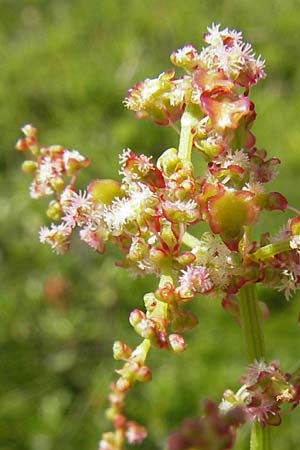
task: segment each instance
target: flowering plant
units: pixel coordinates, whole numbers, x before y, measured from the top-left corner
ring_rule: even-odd
[[[283,414],[293,409],[300,401],[300,382],[298,370],[293,373],[284,372],[277,361],[267,362],[261,322],[267,315],[266,305],[256,299],[256,283],[283,290],[287,299],[300,285],[300,213],[289,205],[283,194],[268,191],[265,186],[275,175],[279,160],[257,146],[251,127],[256,117],[254,105],[249,96],[250,88],[265,76],[263,60],[255,55],[250,44],[244,43],[242,33],[212,25],[204,35],[205,47],[199,52],[191,43],[172,53],[171,62],[185,72],[178,79],[173,68],[155,78],[136,83],[130,90],[123,104],[140,118],[147,118],[159,125],[172,126],[180,135],[178,148],[165,149],[155,164],[150,157],[125,149],[120,156],[120,180],[93,179],[84,191],[76,190],[75,185],[79,171],[91,162],[76,150],[68,150],[61,146],[39,147],[36,130],[31,124],[23,127],[24,137],[18,140],[16,148],[21,151],[30,150],[32,157],[23,163],[23,170],[34,175],[29,194],[34,198],[51,196],[46,215],[54,222],[40,229],[40,242],[49,244],[56,253],[62,254],[70,249],[72,232],[79,229],[79,237],[95,251],[102,254],[108,241],[117,245],[122,256],[118,264],[136,275],[156,274],[159,280],[157,288],[144,296],[145,311],[135,308],[128,319],[142,341],[134,350],[121,340],[113,344],[114,359],[122,361],[117,380],[111,384],[107,413],[114,430],[103,434],[99,446],[100,450],[120,450],[125,442],[140,443],[147,435],[145,427],[125,416],[125,396],[136,381],[145,382],[151,378],[151,371],[145,362],[150,348],[154,347],[177,353],[184,351],[186,346],[182,332],[197,325],[197,318],[185,305],[199,295],[221,297],[223,308],[233,315],[243,331],[249,363],[237,393],[227,389],[219,406],[211,400],[205,401],[203,417],[185,420],[180,429],[169,436],[168,445],[170,450],[198,449],[219,450],[233,448],[237,428],[247,422],[252,422],[251,449],[271,450],[270,426],[279,425]],[[275,237],[266,232],[254,241],[251,232],[263,211],[288,210],[295,214]],[[193,150],[202,156],[206,166],[202,174],[198,176],[192,160]],[[200,222],[206,225],[206,230],[199,236],[189,231],[190,227]]]

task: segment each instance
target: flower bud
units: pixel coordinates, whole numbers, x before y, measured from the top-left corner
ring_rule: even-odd
[[[181,335],[177,334],[172,334],[168,337],[170,348],[176,353],[178,353],[183,351],[186,349],[186,345],[184,339]]]
[[[31,149],[36,149],[36,138],[33,136],[28,136],[30,137],[26,137],[27,144],[30,149],[33,150]]]
[[[37,129],[30,124],[27,124],[21,129],[25,136],[28,137],[36,137],[37,133]]]
[[[129,358],[132,352],[132,349],[124,343],[120,341],[116,341],[113,345],[113,355],[114,359],[119,360],[125,360]]]
[[[143,319],[139,322],[139,323],[135,325],[135,331],[143,338],[152,340],[155,336],[156,332],[156,328],[155,323],[150,319],[145,319],[147,318]]]
[[[121,392],[125,392],[129,390],[130,389],[132,385],[132,381],[126,378],[121,377],[117,380],[116,385],[117,389]]]
[[[171,248],[176,245],[177,242],[172,230],[171,227],[167,226],[163,226],[161,229],[161,237],[164,242]]]
[[[147,436],[147,432],[145,428],[139,424],[133,421],[127,421],[126,426],[127,424],[126,438],[129,444],[133,444],[142,442]]]
[[[108,408],[105,410],[105,414],[108,420],[113,420],[114,416],[115,416],[116,410],[114,407],[110,407],[112,408]]]
[[[130,324],[134,327],[136,327],[136,325],[138,325],[141,320],[145,319],[145,317],[146,317],[144,312],[138,309],[134,309],[130,314],[129,319]]]
[[[51,182],[51,185],[54,191],[60,193],[63,189],[65,185],[63,178],[59,177],[55,177]]]
[[[299,235],[300,233],[300,217],[297,216],[289,220],[289,227],[293,235]]]
[[[48,217],[54,221],[57,221],[61,219],[62,211],[61,206],[59,202],[55,200],[54,200],[50,202],[46,213]]]
[[[178,156],[177,150],[175,148],[171,148],[167,150],[158,158],[157,165],[163,171],[166,176],[171,175],[176,170],[176,166],[180,163],[180,159]]]
[[[162,286],[156,290],[155,295],[156,298],[160,301],[168,303],[172,301],[174,297],[175,289],[174,291],[174,286],[170,283],[167,282]]]
[[[22,138],[18,140],[15,147],[17,149],[15,150],[21,151],[25,151],[27,150],[29,146],[28,145],[27,140],[26,138]]]
[[[200,151],[204,153],[208,160],[211,160],[217,157],[224,149],[223,145],[215,140],[211,139],[210,137],[206,139],[203,139],[204,136],[200,134],[202,132],[200,132],[197,137],[200,140],[197,140],[196,144]]]
[[[37,163],[31,160],[27,160],[23,162],[21,167],[23,172],[29,174],[33,173],[37,168]]]
[[[146,243],[141,239],[138,240],[133,242],[131,246],[130,247],[129,252],[127,256],[128,259],[133,262],[136,262],[144,258],[145,255],[148,250],[148,247]]]
[[[112,421],[113,421],[113,424],[116,429],[121,429],[125,427],[126,423],[126,417],[123,415],[119,414],[115,416]]]
[[[87,189],[93,201],[99,203],[110,204],[115,197],[122,197],[124,194],[121,188],[120,183],[114,180],[108,179],[97,179],[90,182]]]
[[[148,293],[144,295],[144,303],[147,310],[150,313],[154,310],[157,305],[157,301],[155,295],[152,293]]]
[[[159,265],[166,257],[165,253],[163,251],[156,248],[152,248],[149,253],[149,258],[152,263]]]
[[[136,372],[135,376],[137,381],[144,382],[150,380],[152,375],[150,369],[146,366],[141,366]]]
[[[195,69],[200,62],[199,54],[197,53],[196,49],[193,44],[188,44],[183,47],[175,51],[174,50],[170,56],[170,58],[171,62],[175,65],[183,68],[189,73],[190,71]]]
[[[189,251],[185,251],[187,252],[182,253],[176,258],[175,258],[178,263],[183,266],[186,266],[194,262],[196,258],[195,254]]]
[[[90,159],[82,156],[80,153],[75,150],[70,151],[65,149],[63,157],[65,165],[65,169],[68,176],[71,176],[78,172],[79,169],[83,168],[88,167],[90,163]]]
[[[102,438],[99,443],[99,447],[98,450],[113,450],[117,448],[116,445],[116,441],[115,434],[112,432],[105,432],[107,433],[103,433]]]

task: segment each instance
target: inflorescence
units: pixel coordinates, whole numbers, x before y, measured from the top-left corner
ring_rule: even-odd
[[[252,241],[249,230],[258,220],[261,211],[286,210],[289,206],[284,196],[277,192],[268,192],[264,186],[275,176],[279,160],[257,146],[251,128],[256,116],[253,102],[249,98],[249,89],[265,76],[264,61],[256,57],[250,44],[243,43],[242,33],[212,25],[204,35],[205,46],[200,52],[190,43],[171,54],[171,62],[186,73],[182,76],[175,78],[175,69],[168,70],[157,77],[139,82],[130,89],[124,103],[137,117],[148,118],[160,125],[170,125],[177,129],[176,121],[182,120],[179,148],[166,149],[155,163],[150,157],[125,149],[120,156],[120,180],[97,179],[90,182],[85,191],[76,191],[75,184],[78,172],[89,165],[90,160],[75,150],[67,150],[61,146],[39,147],[37,139],[37,130],[29,124],[23,128],[24,137],[17,142],[17,150],[30,150],[33,158],[23,162],[23,170],[34,175],[29,194],[34,198],[51,196],[46,215],[54,222],[49,227],[43,226],[40,231],[40,242],[49,244],[56,253],[62,254],[69,250],[72,234],[77,228],[80,239],[99,253],[103,253],[107,241],[117,244],[121,257],[117,264],[128,269],[135,275],[156,274],[159,278],[158,288],[144,296],[145,311],[133,309],[128,320],[143,341],[134,350],[119,340],[114,345],[114,358],[124,363],[117,371],[119,378],[111,386],[107,415],[114,425],[114,431],[104,433],[100,442],[100,450],[120,450],[125,439],[130,443],[142,441],[146,435],[146,428],[126,418],[124,410],[124,395],[136,381],[144,382],[152,377],[146,362],[147,353],[152,346],[176,353],[185,351],[185,342],[181,333],[197,325],[197,317],[186,308],[187,302],[199,296],[221,297],[223,307],[240,319],[236,295],[243,286],[259,283],[283,290],[287,298],[300,286],[300,216],[290,218],[277,237],[265,233],[256,241]],[[229,448],[233,439],[233,430],[241,421],[234,412],[238,410],[242,421],[258,420],[263,424],[279,424],[281,415],[280,407],[285,401],[295,407],[299,400],[299,382],[280,370],[277,363],[258,362],[249,369],[239,392],[226,391],[219,408],[207,401],[204,417],[209,417],[209,426],[203,418],[187,424],[171,438],[170,449],[199,448],[214,448],[193,441],[190,435],[205,436],[205,430],[218,420],[224,424],[226,446],[217,448]],[[207,164],[202,176],[196,176],[191,158],[192,149],[199,152]],[[196,237],[188,232],[189,227],[200,222],[207,224],[206,232]]]

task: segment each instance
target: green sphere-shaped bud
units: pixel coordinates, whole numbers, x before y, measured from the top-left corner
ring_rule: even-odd
[[[114,180],[110,179],[98,179],[91,181],[87,189],[91,197],[94,202],[99,203],[110,204],[115,197],[122,197],[124,194],[121,188],[120,183]]]
[[[62,215],[62,211],[61,206],[59,202],[55,200],[54,200],[49,203],[48,208],[46,213],[49,218],[54,221],[58,221],[60,220]]]
[[[30,174],[34,172],[35,171],[37,167],[37,163],[31,160],[27,160],[25,161],[24,161],[21,167],[23,172],[26,173]]]
[[[170,148],[165,151],[159,158],[157,162],[157,166],[163,171],[166,176],[170,175],[175,172],[177,166],[181,161],[175,148]]]

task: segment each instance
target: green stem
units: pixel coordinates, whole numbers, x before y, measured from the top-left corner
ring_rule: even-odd
[[[241,323],[245,341],[249,361],[252,362],[256,359],[258,361],[265,358],[265,345],[262,331],[259,308],[256,296],[255,285],[248,285],[241,288],[239,292],[239,306],[241,319]]]
[[[179,146],[178,153],[179,159],[191,161],[191,153],[193,145],[193,134],[192,130],[195,123],[195,117],[192,113],[188,107],[187,107],[181,118],[181,126]]]
[[[251,258],[255,260],[255,261],[264,260],[283,252],[289,251],[291,250],[291,246],[290,239],[283,239],[283,240],[269,244],[260,248],[251,255]]]
[[[240,289],[238,299],[241,321],[241,325],[245,341],[248,359],[251,364],[254,360],[258,361],[264,359],[266,355],[264,338],[261,323],[261,314],[260,314],[255,285],[246,285]],[[252,427],[250,446],[250,450],[272,450],[272,446],[270,432],[270,427],[266,426],[263,429],[259,423],[254,423]]]
[[[252,427],[250,445],[250,450],[272,450],[272,446],[270,428],[271,427],[267,426],[264,428],[260,427],[262,426],[257,422],[255,422]]]

